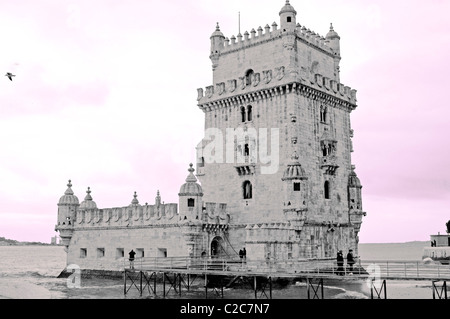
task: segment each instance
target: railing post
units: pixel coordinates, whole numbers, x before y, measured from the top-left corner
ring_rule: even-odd
[[[419,278],[419,262],[416,262],[417,270],[417,278]]]
[[[140,273],[140,296],[142,296],[143,289],[142,285],[142,281],[143,273],[141,268]]]
[[[127,292],[126,289],[126,270],[124,267],[124,294],[125,296]]]
[[[165,274],[163,271],[163,295],[164,299],[166,295],[165,288]]]

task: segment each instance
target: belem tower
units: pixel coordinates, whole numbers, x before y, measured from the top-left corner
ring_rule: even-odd
[[[218,23],[210,38],[213,83],[204,89],[198,89],[197,105],[205,117],[205,137],[197,146],[197,165],[190,164],[185,182],[180,181],[179,203],[164,203],[158,191],[153,204],[141,204],[134,193],[128,206],[98,209],[89,189],[81,203],[71,188],[71,182],[58,204],[58,220],[56,226],[67,252],[67,264],[77,264],[81,269],[121,270],[130,250],[134,249],[138,257],[166,257],[189,256],[196,258],[236,258],[239,250],[245,246],[248,260],[299,260],[335,258],[337,251],[353,249],[358,255],[358,236],[365,213],[362,208],[361,185],[351,161],[353,131],[350,122],[350,113],[357,108],[356,91],[340,82],[340,37],[331,24],[328,34],[324,37],[297,23],[297,11],[287,0],[279,13],[279,22],[228,38],[221,32]]]

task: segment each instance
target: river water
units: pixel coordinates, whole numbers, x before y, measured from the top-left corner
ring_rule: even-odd
[[[132,287],[126,295],[124,295],[123,279],[81,278],[80,285],[71,285],[66,278],[57,278],[66,265],[66,254],[62,246],[0,246],[0,299],[121,299],[162,298],[161,294],[156,297],[146,292],[141,298],[136,288]],[[362,258],[369,260],[384,260],[388,259],[403,260],[420,260],[424,242],[417,243],[393,244],[361,244],[359,253]],[[324,285],[324,295],[326,299],[365,299],[370,298],[370,289],[366,282],[349,278],[348,280],[325,280]],[[387,287],[388,299],[432,299],[432,283],[427,281],[387,281]],[[305,282],[295,282],[283,288],[277,287],[272,290],[272,299],[307,299],[307,287]],[[201,282],[196,282],[189,292],[183,291],[181,298],[173,290],[167,294],[166,298],[205,299],[205,290]],[[254,291],[250,288],[232,288],[224,290],[224,299],[254,299]],[[211,289],[208,293],[208,298],[219,298]],[[157,287],[157,291],[161,292],[162,287]]]

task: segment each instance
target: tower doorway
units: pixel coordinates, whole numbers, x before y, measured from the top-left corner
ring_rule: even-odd
[[[223,238],[219,236],[215,236],[211,242],[210,252],[212,258],[220,258],[224,256],[225,252],[223,246]]]

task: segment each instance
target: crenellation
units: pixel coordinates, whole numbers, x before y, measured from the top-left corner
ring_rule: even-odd
[[[202,88],[197,89],[199,106],[215,101],[218,98],[226,98],[234,93],[238,86],[242,91],[251,95],[258,92],[265,90],[266,88],[273,91],[272,96],[277,92],[277,87],[285,85],[283,79],[286,77],[284,65],[271,70],[265,70],[253,74],[251,85],[247,85],[247,81],[245,76],[240,77],[237,79],[228,80],[225,82],[216,83],[216,91],[213,86],[206,87],[206,93],[204,96]],[[341,99],[344,99],[356,105],[356,91],[347,86],[321,74],[315,74],[308,83],[300,83],[300,85],[306,85],[312,88]],[[297,82],[292,82],[292,88],[295,90],[298,85]],[[281,84],[272,83],[274,77]],[[286,87],[291,90],[291,85]],[[256,89],[259,91],[254,91]]]
[[[278,31],[277,30],[277,28],[278,26],[276,22],[273,22],[272,25],[272,32]]]
[[[76,222],[73,229],[88,227],[97,227],[101,226],[118,227],[131,223],[134,225],[142,224],[149,225],[154,224],[156,221],[161,222],[161,220],[169,223],[178,222],[178,218],[173,218],[178,216],[177,203],[167,203],[167,204],[135,206],[118,207],[99,209],[94,209],[78,210],[76,214]]]

